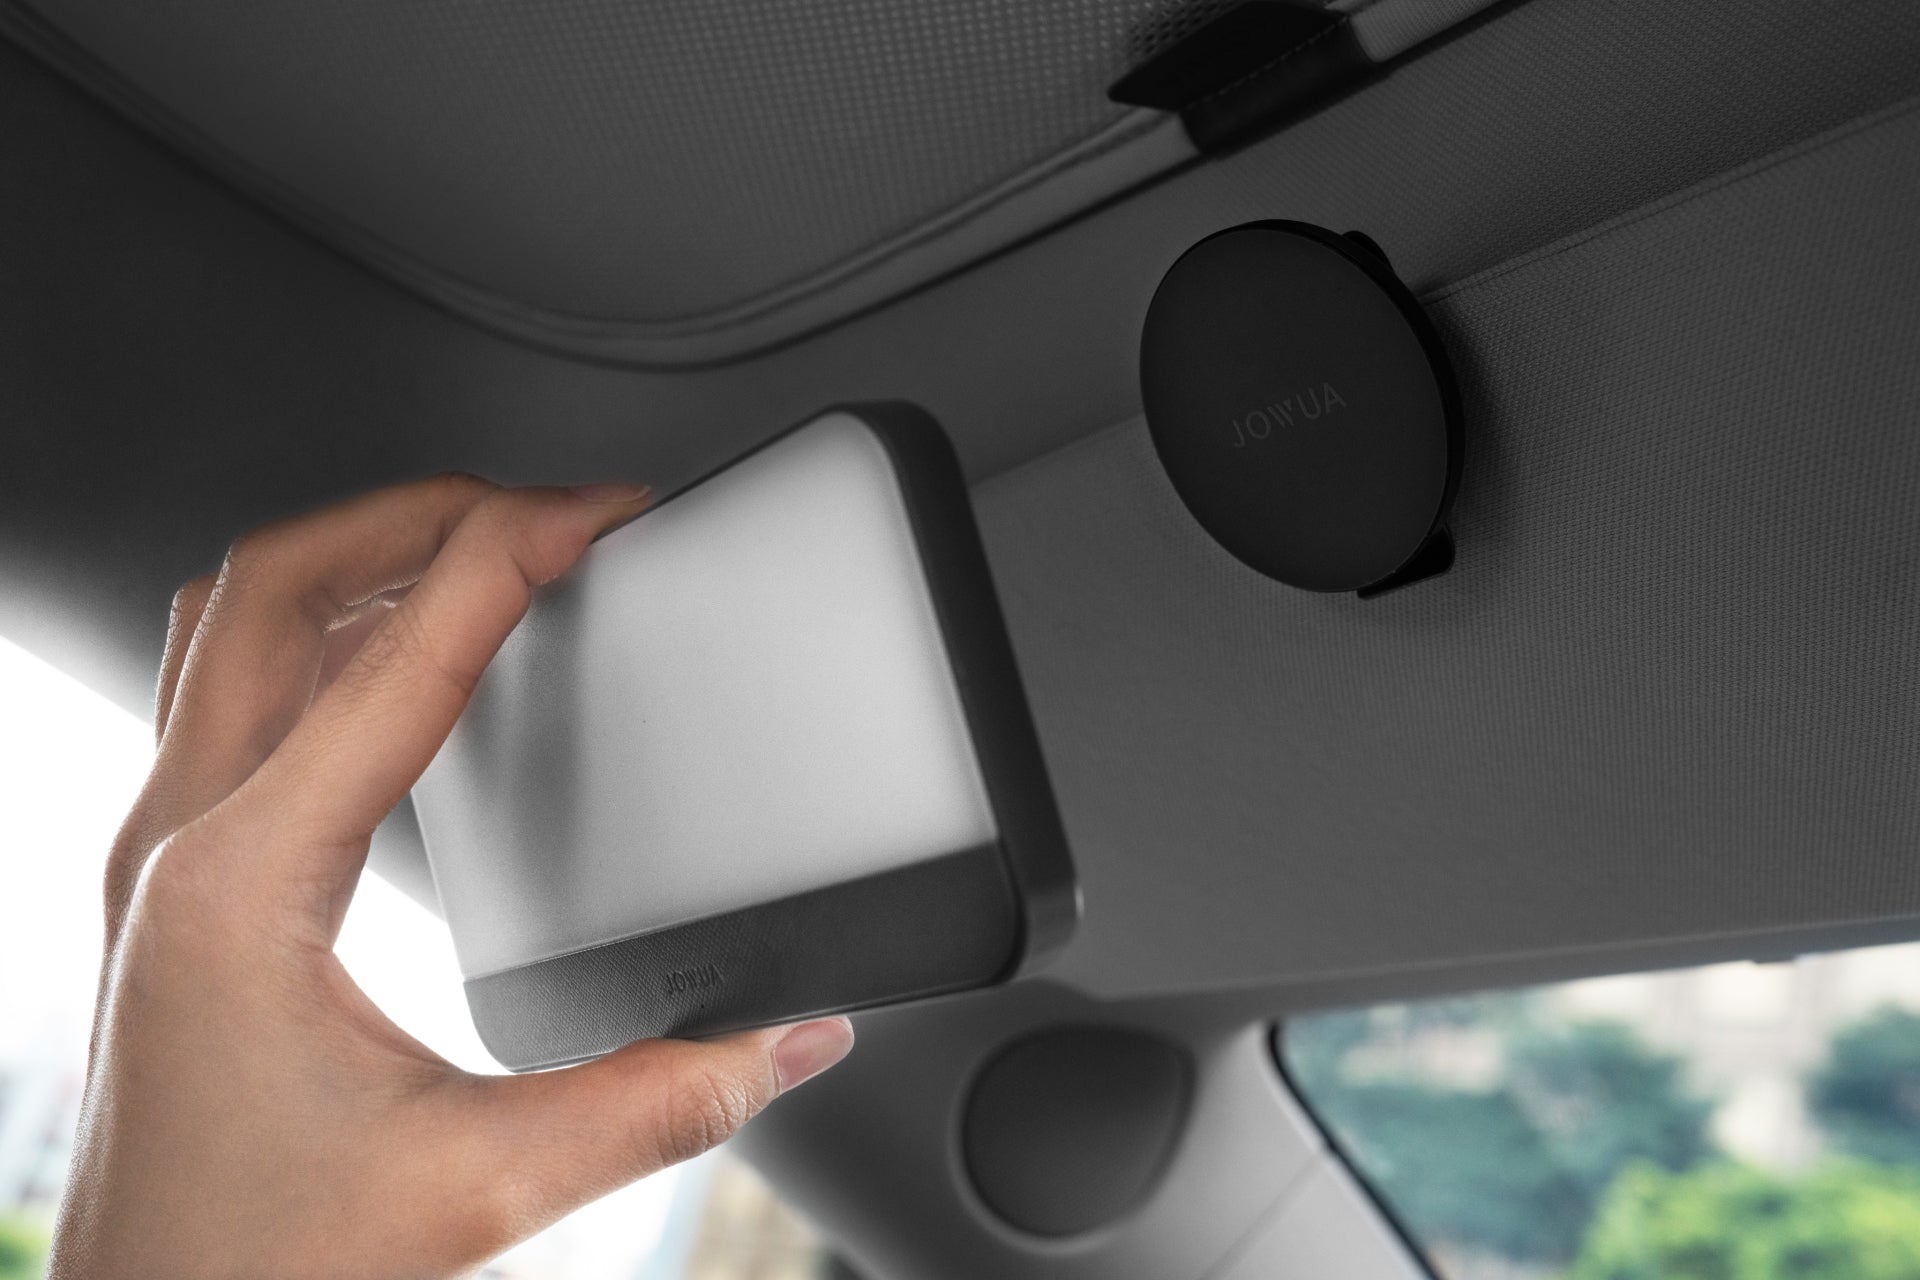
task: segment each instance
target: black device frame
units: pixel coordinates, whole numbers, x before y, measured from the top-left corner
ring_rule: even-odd
[[[1010,979],[1065,944],[1079,916],[1078,890],[1060,819],[958,458],[938,422],[916,405],[882,402],[830,406],[669,495],[664,504],[832,413],[843,413],[859,421],[884,447],[896,476],[995,824],[996,842],[788,897],[618,939],[465,981],[468,1004],[483,1042],[496,1059],[514,1070],[542,1069],[594,1057],[637,1039],[661,1036],[696,1037],[949,993]]]

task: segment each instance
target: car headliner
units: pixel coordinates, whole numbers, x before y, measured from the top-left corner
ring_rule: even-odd
[[[1,44],[0,346],[9,457],[0,477],[0,630],[144,712],[170,592],[247,526],[334,495],[422,471],[458,466],[514,481],[642,475],[670,487],[832,401],[903,397],[931,408],[959,443],[1085,886],[1082,934],[1042,985],[874,1017],[867,1060],[757,1138],[769,1167],[813,1175],[817,1206],[902,1270],[929,1256],[851,1202],[879,1176],[800,1144],[852,1119],[850,1098],[889,1090],[904,1132],[937,1133],[974,1061],[959,1049],[1060,1019],[1136,1022],[1200,1046],[1228,1044],[1252,1021],[1334,1000],[1920,936],[1920,665],[1920,434],[1920,165],[1920,16],[1899,0],[1825,8],[1536,0],[1502,8],[1328,110],[1232,157],[1193,168],[807,340],[725,365],[665,372],[574,360],[491,335],[391,286],[205,178],[11,48]],[[1422,296],[1464,375],[1469,438],[1452,574],[1373,602],[1307,596],[1258,578],[1209,542],[1170,492],[1138,420],[1133,351],[1147,296],[1174,255],[1210,230],[1269,215],[1366,230]],[[868,1132],[900,1189],[938,1187],[946,1165]],[[1014,1244],[958,1224],[972,1209],[954,1204],[943,1240],[1015,1275]],[[402,823],[378,856],[397,879],[422,887]]]

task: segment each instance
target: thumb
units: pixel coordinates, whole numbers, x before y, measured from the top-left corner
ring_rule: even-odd
[[[504,1119],[514,1150],[509,1161],[516,1192],[536,1201],[519,1207],[526,1216],[550,1221],[631,1182],[702,1153],[724,1141],[780,1094],[838,1063],[853,1046],[853,1030],[846,1018],[831,1018],[708,1041],[654,1040],[637,1042],[593,1062],[558,1071],[492,1080],[508,1097],[490,1102],[496,1122]]]

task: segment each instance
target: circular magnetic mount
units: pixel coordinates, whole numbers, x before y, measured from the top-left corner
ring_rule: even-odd
[[[1179,258],[1160,283],[1148,310],[1142,340],[1140,384],[1153,445],[1179,497],[1209,534],[1240,561],[1280,582],[1312,591],[1376,594],[1450,568],[1454,549],[1445,525],[1458,486],[1463,452],[1459,400],[1444,349],[1420,306],[1371,240],[1298,222],[1272,221],[1239,226],[1204,239]]]

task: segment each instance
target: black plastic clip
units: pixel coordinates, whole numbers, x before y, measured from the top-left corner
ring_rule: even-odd
[[[1242,0],[1157,53],[1111,85],[1107,95],[1113,102],[1178,112],[1190,138],[1202,153],[1218,153],[1241,146],[1318,110],[1364,82],[1377,67],[1357,42],[1347,18],[1308,0]]]
[[[1443,527],[1434,532],[1407,563],[1385,579],[1358,590],[1355,594],[1359,599],[1369,600],[1445,573],[1453,567],[1456,557],[1456,545],[1449,530]]]
[[[1456,544],[1449,530],[1443,526],[1434,531],[1416,552],[1402,567],[1386,578],[1358,590],[1356,594],[1359,599],[1368,600],[1448,572],[1454,565],[1457,553]],[[1346,238],[1361,245],[1391,267],[1383,248],[1371,237],[1357,230],[1345,232]]]

